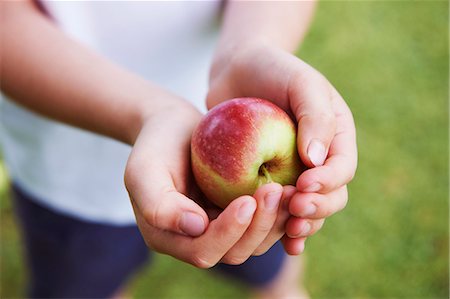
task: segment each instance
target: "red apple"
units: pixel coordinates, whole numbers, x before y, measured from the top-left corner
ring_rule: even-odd
[[[258,187],[265,183],[276,182],[282,185],[294,185],[299,175],[305,169],[299,157],[296,145],[296,127],[292,120],[281,108],[266,100],[255,98],[237,98],[222,103],[215,107],[206,114],[194,131],[191,141],[191,154],[192,168],[197,184],[209,200],[224,209],[233,199],[245,194],[252,195]]]

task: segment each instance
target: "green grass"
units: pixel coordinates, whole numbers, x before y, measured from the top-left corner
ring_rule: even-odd
[[[448,2],[425,2],[322,2],[308,36],[299,52],[300,57],[324,73],[346,99],[354,114],[357,127],[359,152],[359,167],[355,179],[349,187],[350,200],[346,209],[328,220],[321,232],[307,241],[306,256],[307,261],[306,284],[313,298],[449,298],[449,253],[448,190],[449,183],[448,136],[448,65]],[[138,298],[247,298],[248,293],[245,287],[228,283],[218,277],[158,254],[151,268],[147,267],[132,282],[131,292]],[[6,193],[5,173],[0,172],[1,250],[1,286],[0,297],[22,297],[25,268],[20,256],[20,245]]]

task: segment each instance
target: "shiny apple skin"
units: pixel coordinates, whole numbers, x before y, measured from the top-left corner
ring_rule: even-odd
[[[258,187],[271,181],[286,185],[295,185],[297,178],[305,168],[299,157],[296,145],[296,126],[289,116],[280,108],[269,101],[257,98],[236,98],[217,105],[204,116],[193,133],[191,141],[191,154],[192,170],[198,185],[207,198],[218,206],[224,208],[234,199],[244,194],[252,195]],[[266,168],[270,178],[262,172],[262,164]]]

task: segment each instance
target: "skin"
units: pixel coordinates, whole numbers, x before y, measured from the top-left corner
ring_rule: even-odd
[[[351,113],[341,96],[323,76],[307,64],[291,54],[302,40],[312,16],[314,3],[309,1],[295,2],[229,2],[225,5],[221,34],[210,75],[210,88],[207,101],[210,108],[226,99],[249,96],[270,99],[294,117],[299,124],[297,145],[301,160],[310,168],[297,179],[296,187],[273,184],[262,185],[253,196],[243,196],[236,199],[220,214],[203,203],[192,177],[189,160],[189,139],[202,114],[181,98],[123,69],[67,37],[29,1],[2,1],[0,34],[2,41],[2,56],[0,62],[1,89],[19,104],[48,117],[119,140],[134,146],[125,173],[125,181],[142,235],[149,247],[202,268],[210,267],[219,261],[231,264],[240,264],[252,255],[262,254],[281,238],[288,253],[296,255],[303,251],[305,238],[320,229],[324,220],[344,207],[347,201],[346,185],[353,177],[356,167],[356,153],[355,130]],[[295,293],[294,286],[284,288],[291,295]],[[309,229],[305,230],[305,223],[309,223]]]
[[[192,167],[196,181],[207,198],[220,207],[225,208],[232,200],[241,195],[254,193],[259,186],[271,182],[276,182],[282,185],[293,185],[302,171],[296,147],[296,136],[294,124],[287,114],[270,102],[254,98],[238,98],[226,102],[210,111],[201,121],[192,136],[191,145]]]
[[[119,140],[133,146],[125,171],[125,181],[142,235],[148,246],[157,251],[202,268],[211,267],[220,261],[231,264],[242,263],[253,254],[261,254],[269,249],[280,236],[280,228],[275,226],[280,202],[289,200],[284,188],[278,184],[265,185],[252,196],[239,197],[221,213],[205,205],[193,181],[189,160],[190,137],[201,116],[196,109],[181,98],[140,77],[129,72],[66,36],[30,1],[8,2],[1,2],[2,24],[0,33],[2,41],[1,75],[3,92],[22,106],[53,119]],[[276,203],[269,207],[266,202]]]
[[[303,251],[306,238],[317,232],[323,225],[325,219],[344,208],[347,202],[347,185],[353,178],[357,163],[356,133],[353,118],[350,110],[343,99],[332,85],[323,75],[303,61],[291,54],[297,47],[306,30],[308,21],[313,7],[311,2],[282,2],[275,5],[271,2],[258,3],[250,2],[232,2],[224,16],[224,26],[211,70],[210,81],[210,88],[206,102],[210,108],[229,98],[252,96],[269,99],[290,114],[298,122],[297,147],[302,161],[309,168],[300,175],[296,183],[297,191],[289,202],[289,211],[291,215],[287,221],[282,239],[286,250],[289,254],[296,255]]]

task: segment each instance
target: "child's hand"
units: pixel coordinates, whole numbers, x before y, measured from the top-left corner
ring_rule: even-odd
[[[297,181],[298,194],[293,195],[288,211],[293,215],[286,223],[286,234],[283,239],[286,251],[291,254],[297,254],[303,250],[304,238],[313,234],[322,227],[325,218],[344,208],[347,201],[347,185],[353,177],[356,169],[357,157],[354,122],[349,108],[333,86],[320,73],[304,62],[289,53],[262,43],[254,43],[250,45],[244,45],[220,52],[217,56],[211,72],[210,89],[207,102],[209,108],[227,99],[246,96],[265,98],[274,102],[293,116],[298,121],[298,149],[302,160],[310,169],[304,172]]]
[[[219,211],[204,201],[193,180],[190,168],[190,137],[202,114],[186,103],[179,101],[179,105],[169,107],[150,116],[139,133],[128,162],[125,177],[125,182],[131,198],[139,227],[148,246],[153,249],[202,268],[211,267],[220,261],[229,264],[240,264],[251,256],[265,253],[284,233],[284,224],[289,216],[287,204],[295,191],[294,187],[282,187],[278,184],[269,184],[262,187],[253,196],[243,196],[235,200],[223,211]]]

